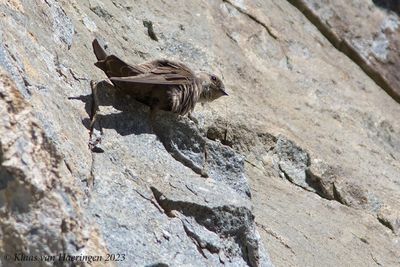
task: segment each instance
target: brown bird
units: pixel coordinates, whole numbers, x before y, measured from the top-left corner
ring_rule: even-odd
[[[149,106],[152,112],[159,110],[170,111],[182,115],[190,114],[193,110],[197,102],[209,102],[227,94],[224,86],[221,80],[215,75],[204,72],[195,73],[185,65],[181,63],[163,59],[152,61],[137,65],[129,65],[114,55],[107,55],[103,48],[96,39],[92,43],[94,52],[98,60],[95,64],[99,68],[104,71],[116,88],[133,96],[133,98],[142,103]]]

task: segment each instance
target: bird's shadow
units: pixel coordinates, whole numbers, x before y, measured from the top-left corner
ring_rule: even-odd
[[[123,137],[129,135],[154,134],[164,147],[167,152],[177,161],[189,168],[194,172],[204,177],[209,177],[230,187],[245,197],[251,197],[250,189],[247,183],[244,166],[244,158],[240,155],[236,153],[233,149],[218,142],[208,139],[204,130],[198,127],[198,125],[186,117],[179,116],[173,113],[160,111],[154,116],[150,116],[150,108],[138,102],[132,98],[120,92],[110,84],[104,81],[99,83],[93,87],[93,94],[74,97],[69,98],[80,100],[85,103],[85,109],[89,116],[81,122],[92,132],[92,137],[95,136],[95,143],[100,145],[99,149],[92,149],[93,152],[104,152],[101,147],[101,138],[107,138],[108,135],[102,135],[102,129],[113,129]],[[96,111],[96,105],[105,106],[112,106],[113,109],[102,107],[96,116],[93,112]],[[88,139],[90,148],[93,138]],[[100,141],[97,143],[97,133]],[[93,119],[96,123],[90,123]],[[96,128],[97,132],[90,128]],[[150,147],[148,153],[152,153]]]
[[[106,81],[101,81],[92,87],[92,94],[73,97],[69,97],[70,100],[79,100],[85,103],[85,107],[88,117],[82,120],[82,124],[91,132],[96,129],[101,132],[105,129],[114,129],[120,136],[147,134],[155,134],[164,146],[167,151],[177,160],[197,173],[206,176],[203,170],[205,159],[206,140],[203,133],[199,130],[196,124],[187,118],[168,112],[159,111],[155,116],[151,117],[149,107],[137,101],[128,94],[122,92]],[[101,107],[110,106],[114,108],[112,112],[108,113],[97,110],[97,106]]]
[[[133,134],[137,135],[142,134],[152,134],[149,118],[149,108],[133,99],[130,95],[122,93],[111,84],[106,81],[101,81],[92,87],[92,93],[87,95],[82,95],[74,97],[67,97],[71,100],[79,100],[85,103],[85,110],[88,116],[82,120],[82,124],[90,131],[94,130],[90,127],[92,126],[95,128],[100,127],[103,129],[113,129],[123,136]],[[107,114],[96,109],[98,107],[106,107],[107,105],[120,112],[114,112]]]

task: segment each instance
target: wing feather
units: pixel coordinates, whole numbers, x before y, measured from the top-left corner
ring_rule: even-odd
[[[110,80],[114,82],[121,82],[135,84],[144,84],[167,85],[185,85],[193,83],[194,79],[194,74],[189,68],[184,65],[180,63],[173,63],[169,61],[165,60],[160,60],[138,65],[137,69],[141,68],[140,69],[145,73],[137,75],[130,75],[114,77],[110,77]]]
[[[143,75],[134,76],[122,77],[110,77],[111,82],[121,82],[129,84],[144,84],[165,85],[177,85],[190,84],[191,82],[190,80],[184,79],[186,78],[180,76],[164,75],[163,76],[157,75],[150,75],[147,74]]]
[[[100,60],[94,64],[101,69],[106,73],[108,77],[118,77],[131,76],[138,75],[144,73],[144,70],[137,66],[133,66],[126,63],[114,55],[109,55],[104,60]]]

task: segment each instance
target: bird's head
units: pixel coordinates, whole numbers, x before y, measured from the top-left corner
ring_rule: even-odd
[[[200,95],[200,102],[208,102],[213,101],[222,96],[228,96],[228,94],[226,93],[224,85],[221,79],[215,75],[205,72],[201,72],[199,75],[200,80],[202,88],[202,91]]]

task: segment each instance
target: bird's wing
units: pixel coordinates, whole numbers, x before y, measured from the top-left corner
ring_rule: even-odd
[[[194,78],[194,74],[188,67],[181,63],[173,62],[166,60],[158,60],[136,66],[146,73],[138,75],[130,75],[126,77],[110,77],[111,82],[121,82],[135,84],[144,84],[167,85],[182,85],[189,84],[193,83]]]
[[[137,66],[133,66],[126,63],[116,56],[114,55],[109,55],[104,60],[100,60],[94,64],[101,69],[106,73],[108,77],[118,77],[133,76],[142,74],[147,71],[147,70],[143,68],[139,65]]]

